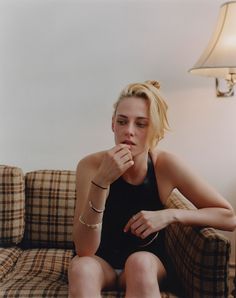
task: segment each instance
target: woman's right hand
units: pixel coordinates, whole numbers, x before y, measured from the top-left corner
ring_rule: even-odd
[[[117,145],[111,149],[105,152],[101,163],[97,173],[94,179],[95,182],[104,187],[107,187],[122,175],[126,172],[126,170],[130,168],[134,163],[130,149],[130,146],[126,144],[119,144]]]

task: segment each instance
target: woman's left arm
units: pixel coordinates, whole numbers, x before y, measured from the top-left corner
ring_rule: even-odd
[[[236,217],[233,209],[229,202],[224,198],[220,194],[197,175],[177,157],[168,153],[163,153],[161,167],[164,172],[162,175],[167,182],[167,185],[171,186],[171,189],[177,188],[185,197],[195,205],[198,209],[194,210],[172,209],[169,210],[173,222],[179,222],[186,225],[209,226],[222,230],[233,231],[236,227]]]

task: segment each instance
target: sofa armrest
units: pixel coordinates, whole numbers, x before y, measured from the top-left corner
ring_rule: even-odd
[[[178,278],[181,282],[181,285],[184,292],[184,297],[203,297],[208,298],[227,297],[228,291],[228,268],[230,252],[230,243],[227,238],[212,228],[203,228],[187,226],[177,223],[179,224],[172,224],[166,228],[165,246],[168,254],[171,260]],[[192,203],[185,198],[176,190],[171,194],[166,203],[166,208],[189,209],[196,209]]]
[[[20,243],[23,237],[24,230],[25,200],[25,193],[24,176],[22,171],[20,168],[12,166],[0,165],[0,246],[11,246]]]

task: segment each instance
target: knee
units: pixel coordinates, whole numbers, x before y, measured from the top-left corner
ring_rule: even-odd
[[[128,257],[128,258],[125,265],[125,270],[126,280],[127,284],[132,284],[136,287],[140,289],[150,288],[156,287],[158,281],[157,278],[157,267],[155,266],[155,262],[152,255],[150,253],[144,252],[136,252]]]
[[[140,273],[145,274],[154,273],[156,270],[155,266],[153,266],[153,259],[151,254],[146,252],[136,252],[129,256],[127,260],[125,265],[125,269],[126,271],[130,271],[134,274],[138,274]]]
[[[68,269],[69,294],[69,297],[98,297],[101,288],[100,275],[99,276],[100,271],[99,266],[94,258],[90,257],[77,257],[72,259]]]
[[[71,261],[68,272],[69,280],[74,279],[82,281],[90,280],[91,282],[91,276],[92,278],[97,271],[98,269],[97,263],[96,265],[96,260],[90,257],[76,257],[71,260]]]

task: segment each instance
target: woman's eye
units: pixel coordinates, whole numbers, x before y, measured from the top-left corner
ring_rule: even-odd
[[[117,120],[117,123],[120,125],[124,125],[128,122],[125,120]]]
[[[146,123],[137,123],[136,125],[141,128],[143,128],[147,127],[148,124]]]

